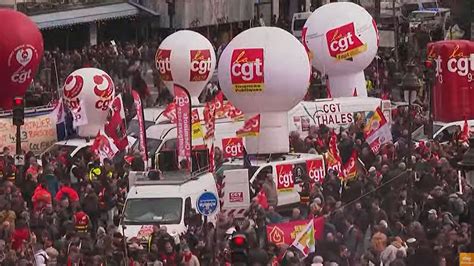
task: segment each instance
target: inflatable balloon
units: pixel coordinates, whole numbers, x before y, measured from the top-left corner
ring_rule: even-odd
[[[11,109],[13,104],[13,98],[17,96],[24,96],[26,90],[30,84],[37,70],[39,64],[43,55],[43,39],[41,33],[35,23],[22,13],[7,9],[0,9],[0,17],[3,21],[0,24],[0,30],[1,34],[0,41],[0,107],[4,109]]]
[[[200,103],[197,98],[212,76],[214,72],[216,64],[216,56],[212,44],[203,36],[197,32],[186,30],[181,30],[170,35],[162,42],[157,51],[155,57],[156,66],[164,83],[173,95],[174,93],[173,84],[177,84],[182,86],[187,89],[191,96],[193,105]]]
[[[441,41],[428,44],[428,59],[434,62],[436,77],[434,82],[433,97],[434,109],[433,107],[434,120],[446,122],[459,121],[466,119],[474,119],[474,108],[471,107],[474,100],[474,42],[465,40],[454,40],[450,41]]]
[[[363,71],[372,61],[377,53],[378,45],[378,33],[375,22],[371,16],[365,9],[358,5],[350,2],[338,2],[324,5],[314,11],[312,15],[307,20],[303,30],[303,40],[313,56],[312,63],[315,68],[324,74],[328,74],[330,90],[333,97],[338,97],[353,96],[355,91],[359,97],[367,97],[365,77]]]
[[[279,28],[273,27],[257,27],[246,30],[235,37],[227,46],[221,55],[218,66],[218,76],[220,85],[224,93],[234,105],[249,117],[260,114],[260,136],[246,139],[248,153],[285,153],[289,151],[287,112],[302,100],[308,88],[311,68],[308,56],[304,47],[293,35]]]
[[[115,91],[114,84],[110,76],[102,70],[94,68],[83,68],[75,71],[68,76],[63,87],[63,97],[66,105],[71,111],[74,117],[74,121],[78,127],[78,135],[82,137],[95,137],[101,128],[102,129],[107,120],[108,108],[114,97]]]

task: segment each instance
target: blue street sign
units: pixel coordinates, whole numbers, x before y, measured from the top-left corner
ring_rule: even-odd
[[[196,207],[198,212],[201,214],[205,216],[209,216],[213,214],[217,211],[218,203],[218,199],[216,195],[214,193],[210,192],[204,192],[198,197]]]

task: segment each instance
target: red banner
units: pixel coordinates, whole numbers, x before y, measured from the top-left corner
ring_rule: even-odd
[[[241,137],[250,136],[258,136],[260,131],[260,114],[257,115],[252,117],[245,121],[243,128],[240,129],[236,132],[237,136]]]
[[[329,143],[329,147],[328,151],[325,156],[326,158],[326,169],[327,171],[332,170],[339,171],[337,172],[341,173],[342,163],[337,145],[337,136],[334,131],[332,131]]]
[[[278,181],[277,185],[277,189],[279,192],[292,191],[294,187],[293,166],[292,164],[284,164],[282,165],[278,165],[276,166],[277,176],[277,181]]]
[[[266,226],[267,234],[268,241],[280,245],[286,244],[287,245],[292,245],[296,237],[301,231],[305,229],[310,220],[299,220],[295,221],[277,224],[270,224]],[[324,230],[324,217],[320,217],[313,219],[314,227],[314,232],[315,240],[322,239]]]
[[[91,147],[91,151],[99,156],[101,163],[103,163],[104,159],[108,159],[112,160],[117,153],[118,152],[118,148],[114,145],[113,140],[106,135],[101,129],[100,131],[97,135]]]
[[[105,125],[104,128],[105,133],[112,139],[114,143],[120,151],[125,150],[128,145],[128,141],[126,133],[125,118],[125,113],[121,94],[120,96],[119,94],[112,102],[111,106],[109,108],[108,120]]]
[[[318,183],[322,184],[324,180],[325,174],[324,167],[324,163],[323,159],[316,159],[312,160],[307,160],[306,163],[307,172],[309,177],[310,177],[311,183]]]
[[[441,41],[428,44],[428,59],[434,61],[436,76],[434,83],[433,93],[434,113],[434,120],[446,122],[462,121],[466,115],[467,120],[474,119],[474,108],[472,108],[472,102],[474,102],[474,92],[473,88],[474,72],[474,42],[465,40],[455,40],[451,41]]]
[[[134,101],[134,103],[136,110],[139,126],[139,136],[140,152],[142,153],[142,157],[145,163],[148,161],[148,154],[146,142],[146,130],[144,120],[144,116],[143,107],[140,96],[139,95],[135,90],[132,90],[132,94]]]
[[[244,148],[243,139],[238,137],[234,138],[223,138],[222,141],[223,156],[224,158],[243,157],[244,153]]]
[[[191,149],[192,145],[191,140],[191,103],[189,95],[185,88],[175,84],[174,89],[176,108],[176,112],[177,136],[178,140],[177,145],[178,153],[178,157],[185,158],[189,164],[191,161]]]

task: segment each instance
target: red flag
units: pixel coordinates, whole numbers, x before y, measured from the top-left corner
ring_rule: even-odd
[[[176,108],[177,140],[177,146],[179,162],[183,159],[187,160],[187,165],[191,170],[191,150],[192,144],[191,137],[191,100],[189,94],[186,89],[180,86],[175,84],[174,89]]]
[[[217,106],[220,102],[219,95],[215,95],[214,99],[209,102],[207,102],[205,106],[203,111],[206,133],[204,137],[205,140],[212,139],[214,138],[215,130],[216,109],[216,104]]]
[[[116,146],[120,151],[125,150],[128,145],[128,141],[126,133],[125,118],[125,113],[121,94],[119,95],[112,100],[112,103],[109,108],[108,120],[104,126],[104,130],[107,136],[111,138]]]
[[[467,119],[465,116],[464,123],[460,136],[459,134],[459,141],[463,143],[465,142],[467,143],[470,137],[469,125],[468,124]]]
[[[328,151],[326,154],[326,167],[327,171],[331,170],[329,169],[336,170],[341,174],[342,162],[337,145],[337,136],[333,130],[331,134],[331,135],[329,143]]]
[[[258,136],[258,135],[260,131],[260,114],[259,114],[252,117],[245,121],[243,128],[239,129],[236,133],[238,137],[253,136]]]
[[[357,175],[357,170],[356,163],[358,159],[358,155],[356,150],[354,149],[348,161],[344,164],[343,168],[343,172],[341,176],[344,180],[349,180],[355,178]]]
[[[171,123],[176,123],[176,104],[177,103],[173,102],[169,104],[168,104],[164,111],[163,110],[163,115],[170,120]]]
[[[112,139],[111,139],[101,130],[97,135],[91,147],[91,151],[98,155],[102,163],[106,158],[108,159],[112,159],[116,155],[119,150],[118,149],[114,144]]]
[[[143,107],[140,96],[139,95],[135,90],[132,90],[132,95],[133,97],[137,115],[139,127],[139,137],[140,151],[142,154],[143,161],[146,162],[148,161],[148,154],[146,142],[146,130],[144,122],[144,118]]]
[[[355,97],[359,96],[358,95],[357,92],[357,88],[354,88],[353,95]]]
[[[257,198],[258,204],[260,204],[261,205],[263,209],[268,209],[269,206],[268,201],[266,194],[263,189],[257,194]]]
[[[212,141],[211,149],[209,151],[209,172],[213,173],[215,170],[215,155],[214,148],[214,144]]]

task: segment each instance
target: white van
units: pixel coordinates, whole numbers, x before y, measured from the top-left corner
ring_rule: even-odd
[[[307,101],[301,102],[288,113],[289,121],[289,131],[298,131],[303,137],[307,135],[310,127],[314,125],[317,126],[323,124],[331,128],[337,129],[341,127],[345,127],[351,124],[355,121],[354,113],[375,111],[377,107],[380,107],[386,118],[391,122],[391,102],[388,100],[382,100],[378,98],[369,97],[365,98],[355,97],[339,97],[341,98],[329,99],[323,99],[312,101]]]
[[[301,192],[303,182],[306,178],[310,178],[317,182],[321,182],[325,175],[325,166],[323,156],[319,155],[311,154],[292,153],[276,156],[259,157],[251,162],[251,167],[244,167],[244,159],[234,159],[223,164],[216,172],[223,173],[228,170],[244,169],[248,169],[251,196],[255,195],[255,189],[261,181],[265,178],[267,174],[272,174],[276,186],[278,197],[278,206],[281,210],[294,205],[300,202],[300,197],[298,192]],[[310,168],[310,174],[307,170],[307,161],[315,161],[314,168]]]
[[[444,144],[448,142],[453,140],[454,135],[461,131],[464,125],[464,120],[460,121],[450,122],[449,123],[443,122],[433,122],[433,139],[440,143],[440,144]],[[422,126],[413,132],[412,137],[413,141],[417,142],[424,141],[428,141],[428,136],[425,135],[424,130],[424,126]],[[474,132],[474,120],[468,120],[469,130],[470,132]]]
[[[42,155],[47,152],[51,153],[55,153],[61,151],[65,151],[68,156],[74,161],[82,156],[92,145],[94,141],[94,138],[76,138],[68,140],[59,141],[54,144],[42,153]],[[136,137],[128,136],[127,137],[129,143],[129,147],[132,147],[136,141]],[[37,161],[39,162],[42,160],[40,159]]]
[[[305,24],[307,20],[310,16],[313,13],[311,12],[303,12],[299,13],[294,13],[292,18],[291,29],[292,34],[299,40],[301,41],[302,39],[302,31]]]
[[[143,172],[131,185],[123,210],[123,214],[120,225],[127,239],[134,237],[138,237],[141,241],[145,242],[150,234],[150,229],[155,224],[167,227],[167,232],[174,237],[179,239],[179,235],[186,232],[188,226],[188,222],[193,209],[196,210],[197,201],[200,195],[205,192],[210,192],[218,195],[214,176],[205,168],[200,172],[190,174],[186,171],[163,172],[162,177],[158,180],[151,180],[146,178],[147,173]],[[208,222],[215,223],[220,208],[218,203],[216,212],[207,218]]]

